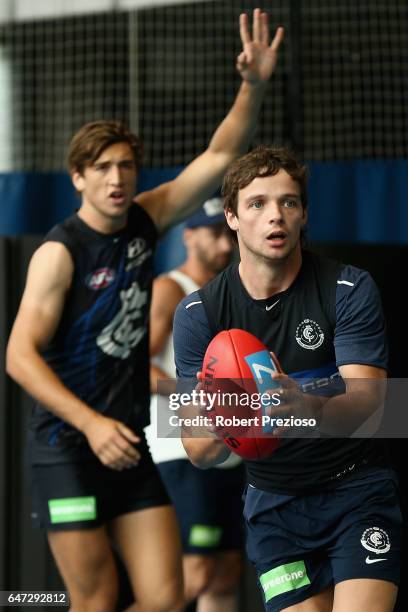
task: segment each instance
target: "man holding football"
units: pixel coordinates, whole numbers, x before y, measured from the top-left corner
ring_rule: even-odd
[[[318,428],[311,437],[294,437],[282,429],[274,433],[286,435],[270,457],[246,461],[248,477],[244,514],[247,530],[247,554],[256,567],[266,610],[293,612],[390,612],[394,606],[399,578],[401,516],[396,491],[395,478],[379,441],[348,436],[378,409],[384,397],[387,357],[384,322],[378,292],[368,272],[312,253],[302,248],[302,237],[307,219],[306,171],[290,151],[280,148],[260,147],[232,164],[224,179],[223,188],[225,214],[229,227],[236,233],[241,257],[239,264],[233,264],[200,290],[182,301],[176,312],[174,327],[175,354],[178,378],[190,379],[200,372],[208,343],[222,330],[240,328],[250,332],[276,354],[283,371],[273,374],[273,382],[279,384],[282,405],[268,411],[279,416],[297,415],[317,420]],[[230,450],[215,433],[199,438],[185,430],[182,440],[192,462],[199,467],[206,468],[226,459]],[[344,389],[332,397],[302,392],[295,378],[315,381],[324,379],[341,381]]]

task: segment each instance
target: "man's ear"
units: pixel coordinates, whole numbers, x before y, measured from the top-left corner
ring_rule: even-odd
[[[226,219],[227,223],[231,230],[236,231],[238,230],[238,225],[239,227],[237,215],[231,210],[233,209],[227,208],[225,212]]]
[[[302,227],[305,227],[307,223],[308,217],[308,213],[307,209],[304,208],[303,211],[303,220]]]
[[[78,171],[75,171],[71,172],[71,179],[74,186],[77,192],[81,194],[84,189],[84,179],[83,174]]]

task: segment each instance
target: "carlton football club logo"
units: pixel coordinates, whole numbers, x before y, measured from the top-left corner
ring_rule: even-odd
[[[93,290],[100,290],[105,288],[109,286],[113,281],[115,277],[115,270],[108,268],[100,268],[95,271],[86,278],[86,283],[89,288]]]
[[[372,527],[366,529],[363,533],[361,537],[361,543],[364,548],[373,553],[380,554],[385,554],[390,550],[391,546],[388,534],[387,535],[386,531],[378,527]]]
[[[297,343],[303,348],[310,350],[315,350],[321,346],[324,340],[324,334],[319,324],[311,319],[305,319],[297,326],[295,335]]]
[[[127,254],[128,258],[132,260],[138,257],[144,250],[146,246],[146,241],[142,238],[139,237],[134,239],[128,243]]]
[[[141,290],[136,281],[132,286],[120,292],[121,307],[112,321],[105,327],[97,338],[97,344],[103,352],[114,357],[122,359],[126,359],[131,355],[131,350],[139,343],[146,333],[144,307],[147,302],[147,291]]]
[[[128,271],[142,265],[145,260],[149,258],[152,254],[152,249],[146,249],[146,241],[142,238],[135,238],[129,242],[127,249],[127,256],[126,271]]]

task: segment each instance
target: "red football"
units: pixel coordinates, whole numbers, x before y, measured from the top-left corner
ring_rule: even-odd
[[[217,431],[231,451],[247,459],[260,459],[270,456],[279,444],[279,439],[271,435],[271,431],[263,421],[267,419],[264,408],[268,402],[266,398],[273,399],[266,393],[278,385],[272,378],[272,372],[281,371],[278,361],[274,360],[266,346],[252,334],[240,329],[230,329],[218,333],[208,345],[202,367],[202,379],[203,389],[212,399],[208,413]],[[264,392],[265,405],[260,398]]]

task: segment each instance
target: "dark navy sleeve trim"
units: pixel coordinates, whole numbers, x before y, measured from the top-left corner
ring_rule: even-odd
[[[174,318],[173,329],[174,352],[177,376],[179,378],[195,378],[198,371],[201,371],[202,364],[206,349],[212,338],[204,308],[198,292],[194,292],[181,301],[176,310]]]
[[[334,341],[337,366],[352,364],[369,365],[387,369],[388,355],[384,319],[381,300],[377,287],[369,273],[352,266],[346,266],[342,271],[337,281],[336,302],[336,324]]]

